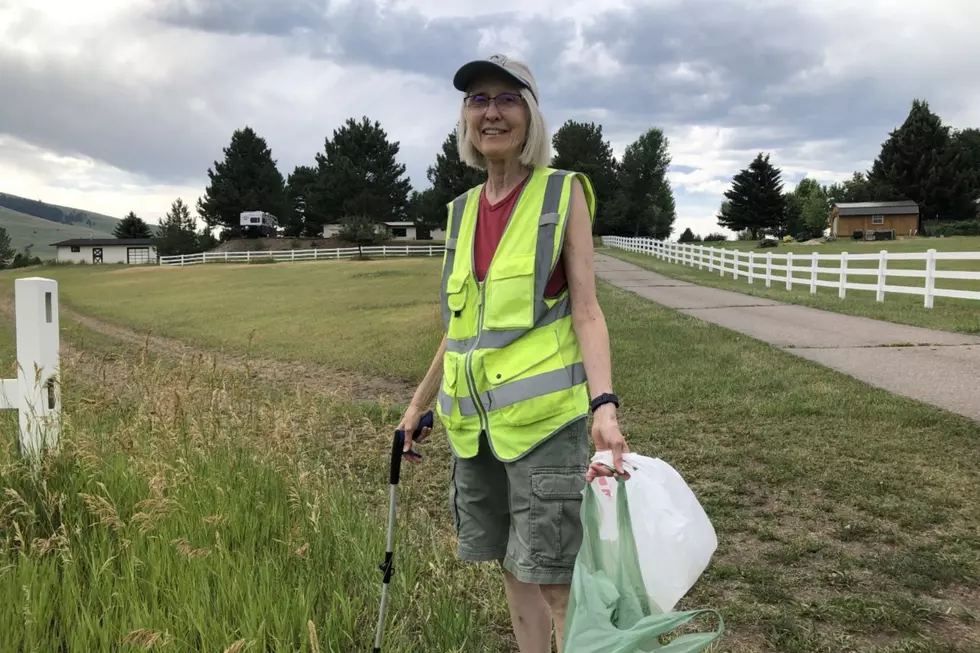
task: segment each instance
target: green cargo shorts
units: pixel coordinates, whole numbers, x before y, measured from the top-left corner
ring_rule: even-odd
[[[582,529],[580,511],[589,455],[589,435],[586,417],[569,423],[520,459],[505,463],[495,457],[484,434],[481,434],[478,454],[472,458],[452,458],[450,500],[460,559],[475,562],[497,560],[520,581],[541,584],[567,584],[571,582],[575,559],[582,542]]]

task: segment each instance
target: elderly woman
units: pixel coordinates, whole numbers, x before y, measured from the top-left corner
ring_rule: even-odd
[[[514,631],[522,653],[550,653],[552,628],[561,651],[569,587],[582,535],[580,509],[584,484],[597,475],[612,475],[614,470],[589,464],[588,415],[593,414],[591,434],[597,450],[612,450],[615,470],[621,474],[621,455],[627,448],[617,422],[618,399],[612,392],[608,332],[595,290],[592,229],[596,206],[591,182],[582,174],[549,168],[549,136],[540,110],[538,86],[526,64],[501,55],[464,64],[455,75],[454,88],[464,93],[457,131],[461,161],[487,172],[486,180],[447,205],[448,235],[441,279],[441,303],[445,335],[399,426],[411,434],[432,401],[452,447],[451,509],[461,560],[500,562]],[[411,462],[411,440],[407,439],[404,456]]]

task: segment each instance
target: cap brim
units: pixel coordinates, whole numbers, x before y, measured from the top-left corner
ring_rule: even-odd
[[[482,74],[501,74],[513,80],[523,87],[530,89],[529,84],[524,80],[502,66],[486,60],[475,60],[461,66],[454,76],[453,81],[454,88],[464,93],[469,87],[473,79]]]

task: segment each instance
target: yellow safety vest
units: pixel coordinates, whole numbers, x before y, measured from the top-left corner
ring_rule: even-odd
[[[581,349],[573,329],[568,287],[556,298],[544,298],[545,287],[560,257],[571,199],[572,180],[578,177],[585,191],[591,222],[596,211],[593,185],[585,174],[543,167],[534,169],[522,190],[483,282],[478,281],[473,268],[473,243],[482,183],[448,203],[448,235],[442,268],[441,301],[447,345],[443,361],[443,376],[436,409],[456,456],[467,458],[478,452],[480,431],[485,431],[494,453],[500,460],[515,460],[567,423],[587,415],[589,400]]]

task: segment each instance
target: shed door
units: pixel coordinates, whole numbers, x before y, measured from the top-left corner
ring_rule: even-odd
[[[103,249],[100,247],[95,247],[92,251],[92,255],[93,263],[103,263]]]

